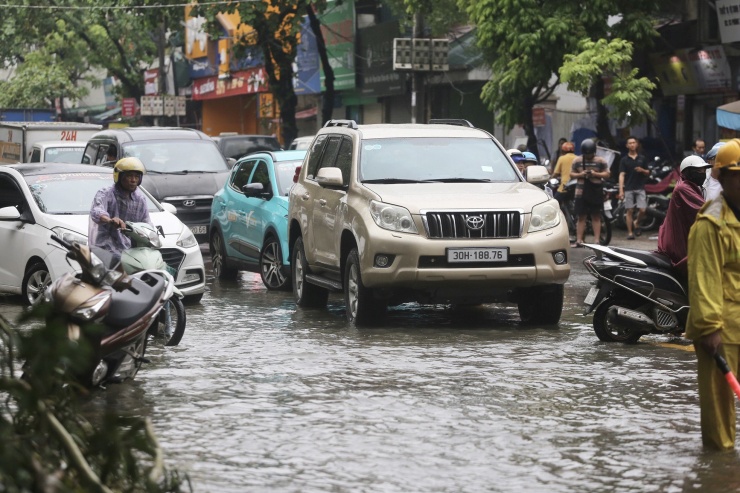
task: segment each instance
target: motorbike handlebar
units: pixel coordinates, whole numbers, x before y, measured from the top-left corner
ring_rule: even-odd
[[[52,240],[58,243],[68,250],[72,250],[72,244],[64,240],[60,237],[52,233],[51,238]]]

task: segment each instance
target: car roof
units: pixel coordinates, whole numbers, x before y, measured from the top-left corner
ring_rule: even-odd
[[[260,151],[249,154],[240,158],[238,162],[241,162],[245,160],[267,155],[275,162],[293,161],[298,160],[303,160],[308,150],[284,150],[282,151]]]
[[[357,125],[355,131],[359,131],[363,139],[396,138],[418,138],[422,137],[441,138],[478,138],[489,139],[493,137],[490,134],[482,129],[457,125],[441,124],[363,124]],[[345,133],[341,130],[352,130],[345,126],[323,127],[319,133]]]
[[[125,143],[134,141],[175,140],[181,139],[186,140],[204,140],[211,141],[212,139],[203,132],[191,128],[181,127],[125,127],[127,128],[109,129],[97,133],[89,140],[93,141],[105,137],[112,138],[122,143]]]
[[[48,141],[39,141],[32,144],[35,146],[43,146],[66,147],[85,147],[88,141],[69,141],[51,140]]]
[[[6,165],[8,167],[14,169],[25,176],[56,174],[81,173],[113,174],[112,168],[103,167],[84,164],[56,163],[54,162],[43,162],[39,163],[30,163]]]

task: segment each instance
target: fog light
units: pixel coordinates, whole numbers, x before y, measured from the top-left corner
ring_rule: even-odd
[[[186,271],[186,272],[182,279],[181,284],[196,282],[200,281],[201,280],[201,276],[199,272],[200,271]]]
[[[374,261],[374,267],[385,268],[391,265],[395,256],[384,254],[376,254]]]
[[[567,256],[565,252],[565,251],[560,250],[562,251],[557,251],[553,253],[553,258],[556,264],[558,265],[562,265],[567,263]]]

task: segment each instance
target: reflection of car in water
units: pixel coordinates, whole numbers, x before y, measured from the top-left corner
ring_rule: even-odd
[[[54,234],[69,242],[76,241],[86,244],[87,240],[90,207],[97,191],[113,183],[111,169],[59,163],[39,163],[22,165],[0,166],[0,279],[0,292],[22,294],[28,302],[32,301],[50,282],[74,268],[66,262],[65,252],[49,239]],[[161,205],[145,190],[141,189],[148,201],[150,216],[154,225],[163,233],[161,253],[166,263],[175,270],[175,283],[188,300],[198,301],[205,290],[205,270],[199,246],[189,229],[180,220]]]
[[[289,257],[287,253],[287,220],[288,196],[296,171],[302,164],[306,151],[259,152],[245,157],[236,163],[223,189],[216,193],[212,207],[210,246],[214,273],[220,278],[234,278],[238,269],[260,272],[263,282],[268,289],[289,289]]]
[[[133,127],[122,129],[109,129],[95,134],[88,143],[82,158],[83,164],[92,164],[112,167],[117,159],[127,156],[135,156],[142,160],[147,170],[141,184],[160,202],[168,202],[176,207],[178,218],[188,226],[200,241],[208,239],[208,227],[213,196],[223,185],[229,170],[226,159],[211,138],[199,131],[186,128],[146,127]],[[109,149],[116,158],[110,160]]]

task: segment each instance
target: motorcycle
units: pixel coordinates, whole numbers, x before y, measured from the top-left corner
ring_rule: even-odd
[[[658,253],[634,249],[585,244],[596,254],[586,258],[583,262],[588,272],[596,278],[595,284],[590,290],[584,301],[586,307],[585,316],[594,311],[593,325],[596,335],[601,341],[635,343],[645,334],[661,334],[680,335],[684,330],[689,310],[687,289],[676,274],[668,257]]]
[[[667,214],[670,197],[666,195],[658,194],[648,194],[646,197],[647,203],[646,212],[640,224],[640,228],[644,231],[650,231],[657,230],[663,222]],[[626,209],[623,201],[618,201],[618,205],[614,210],[614,225],[620,229],[626,230]],[[637,218],[638,213],[636,209],[633,213],[633,221]]]
[[[76,370],[75,376],[82,385],[94,387],[134,378],[143,363],[149,362],[144,356],[147,344],[147,331],[156,319],[165,303],[173,294],[174,280],[170,274],[160,271],[145,272],[136,277],[125,274],[110,252],[75,242],[70,243],[53,234],[50,238],[67,251],[67,259],[77,261],[82,271],[78,274],[66,273],[51,284],[35,302],[47,304],[51,307],[47,322],[58,320],[66,325],[69,339],[73,341],[85,340],[90,348],[86,364]]]
[[[575,191],[577,183],[577,179],[572,179],[565,184],[563,196],[559,201],[562,212],[569,230],[570,241],[575,242],[577,238],[577,223],[578,217],[575,211]],[[599,244],[606,245],[610,243],[612,234],[611,223],[613,219],[612,215],[613,199],[619,191],[609,182],[605,182],[603,187],[604,195],[604,205],[601,216],[601,226]],[[554,196],[561,182],[559,178],[551,178],[547,184]],[[584,236],[593,236],[594,232],[592,227],[590,215],[587,215],[586,222],[586,228]]]
[[[158,231],[146,223],[126,222],[126,227],[120,231],[132,240],[132,247],[122,252],[121,259],[121,265],[127,274],[139,277],[145,273],[150,272],[165,271],[175,278],[177,271],[166,264],[160,252],[161,244]],[[178,345],[183,336],[186,323],[186,316],[185,307],[182,300],[183,295],[177,287],[173,287],[173,296],[166,300],[158,318],[149,329],[148,333],[156,339],[164,339],[166,347]]]

